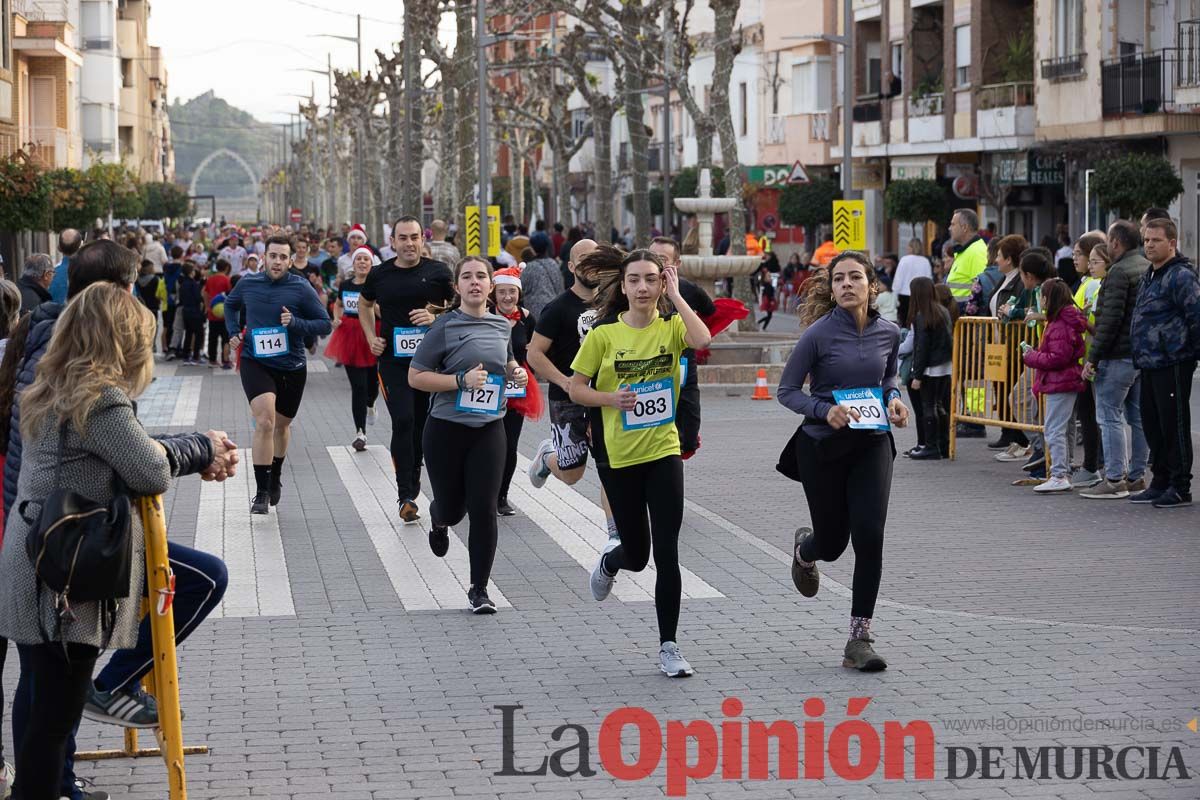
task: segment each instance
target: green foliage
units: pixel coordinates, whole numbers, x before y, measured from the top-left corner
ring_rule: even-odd
[[[699,197],[699,170],[695,167],[685,167],[675,174],[671,183],[671,191],[672,197],[694,198]],[[711,178],[712,184],[712,197],[725,197],[724,172],[719,169],[713,169]]]
[[[903,223],[916,224],[944,217],[947,209],[945,191],[935,180],[917,178],[892,181],[888,186],[885,195],[884,212],[886,217]]]
[[[141,189],[144,205],[143,216],[150,219],[180,218],[185,216],[189,213],[191,203],[186,189],[175,183],[163,182],[143,184]]]
[[[123,164],[98,162],[89,167],[85,174],[88,180],[94,184],[103,199],[104,207],[111,210],[115,219],[136,219],[141,217],[144,203],[139,187],[134,176]]]
[[[661,215],[663,212],[663,193],[661,187],[651,187],[649,190],[649,197],[650,211],[651,215]],[[625,209],[631,213],[633,210],[633,195],[629,194],[624,196],[623,200]]]
[[[89,180],[85,172],[70,168],[59,168],[46,173],[50,188],[50,216],[46,226],[52,231],[60,231],[66,228],[75,228],[84,232],[91,230],[99,219],[106,217],[108,210],[107,201],[99,186]]]
[[[1184,190],[1184,185],[1170,162],[1161,156],[1142,153],[1129,153],[1101,160],[1096,166],[1092,185],[1103,208],[1116,210],[1122,218],[1136,220],[1149,207],[1168,207]]]
[[[1034,76],[1034,38],[1032,28],[1024,27],[1007,38],[998,59],[1000,82],[1005,83],[1025,82],[1032,80]]]
[[[806,184],[790,184],[781,191],[778,204],[781,222],[785,225],[809,227],[833,223],[833,201],[843,198],[838,182],[829,178],[817,178]]]
[[[50,208],[50,183],[41,167],[23,151],[19,150],[12,155],[0,161],[0,230],[12,231],[37,230],[43,228]]]

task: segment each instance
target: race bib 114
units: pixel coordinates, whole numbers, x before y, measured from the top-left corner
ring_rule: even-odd
[[[410,358],[414,356],[417,348],[430,328],[422,325],[422,327],[396,327],[393,332],[393,352],[396,357],[405,358]]]
[[[876,387],[834,390],[833,395],[836,402],[849,411],[857,411],[859,419],[854,422],[853,416],[848,426],[853,429],[882,430],[890,430],[890,425],[884,404],[882,388]]]
[[[623,427],[626,431],[660,426],[675,422],[674,382],[672,377],[657,380],[634,384],[628,388],[638,395],[636,403],[632,410],[622,412]]]
[[[251,339],[253,355],[258,358],[267,358],[280,356],[288,353],[290,349],[288,333],[286,327],[266,327],[251,329]]]

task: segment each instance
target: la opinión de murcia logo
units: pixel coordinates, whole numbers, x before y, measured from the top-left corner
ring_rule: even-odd
[[[717,724],[703,719],[662,721],[642,707],[619,707],[605,716],[596,733],[599,769],[620,781],[645,781],[664,765],[667,796],[686,797],[689,783],[718,776],[722,780],[783,780],[822,780],[829,774],[848,781],[861,781],[880,776],[889,781],[948,779],[1129,780],[1191,779],[1178,747],[1038,746],[945,747],[945,773],[936,775],[937,744],[933,726],[925,720],[871,722],[861,718],[872,698],[849,698],[846,705],[847,719],[830,726],[822,718],[827,704],[816,696],[803,701],[804,721],[743,719],[744,703],[732,696],[721,703],[722,718]],[[597,774],[592,748],[593,735],[583,724],[563,723],[550,732],[551,755],[517,761],[517,714],[524,705],[494,705],[502,716],[502,767],[495,776],[524,776],[591,777]],[[622,749],[625,742],[634,746],[628,758]]]

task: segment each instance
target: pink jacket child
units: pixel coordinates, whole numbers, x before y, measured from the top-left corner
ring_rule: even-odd
[[[1077,393],[1082,392],[1087,388],[1081,376],[1082,366],[1080,362],[1085,354],[1084,333],[1086,329],[1086,318],[1072,303],[1062,308],[1056,319],[1048,324],[1038,348],[1029,350],[1023,354],[1024,363],[1036,370],[1033,388],[1034,394]]]

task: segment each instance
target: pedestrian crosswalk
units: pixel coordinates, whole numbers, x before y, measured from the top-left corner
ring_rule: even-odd
[[[200,402],[203,380],[201,376],[169,377],[163,375],[163,364],[155,368],[157,377],[138,399],[138,416],[145,427],[182,426],[195,426]]]

